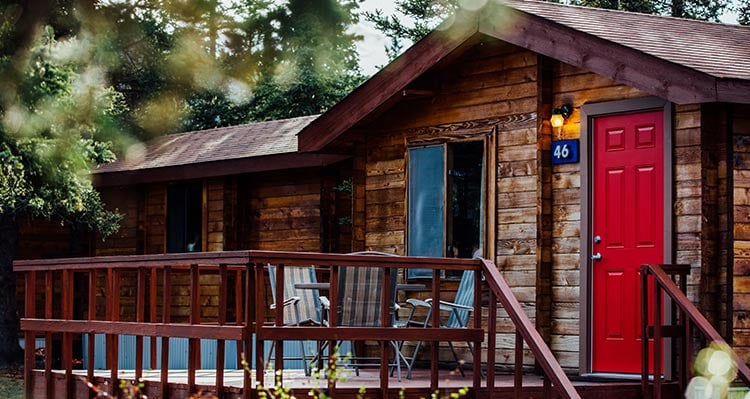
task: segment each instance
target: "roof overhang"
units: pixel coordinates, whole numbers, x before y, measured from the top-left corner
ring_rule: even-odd
[[[180,165],[157,168],[110,172],[92,172],[93,184],[97,187],[107,187],[120,186],[215,177],[240,174],[311,167],[319,167],[328,165],[350,158],[346,155],[301,153],[285,153],[265,156]]]
[[[383,105],[393,104],[392,99],[412,82],[470,39],[478,35],[486,35],[600,75],[678,104],[718,102],[750,103],[750,81],[718,78],[696,70],[664,60],[642,52],[563,25],[493,0],[477,13],[462,13],[450,29],[436,29],[318,118],[301,130],[298,136],[299,152],[319,151],[373,113],[382,112]]]
[[[721,79],[690,68],[661,59],[642,52],[554,22],[500,3],[493,2],[487,6],[479,22],[478,32],[600,75],[679,104],[690,104],[722,101],[727,102],[750,103],[750,82],[741,80]],[[504,18],[496,18],[501,14]]]

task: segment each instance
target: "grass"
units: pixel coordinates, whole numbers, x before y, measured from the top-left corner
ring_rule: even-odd
[[[0,370],[0,398],[15,399],[23,399],[24,394],[23,390],[24,386],[22,375],[19,370]]]

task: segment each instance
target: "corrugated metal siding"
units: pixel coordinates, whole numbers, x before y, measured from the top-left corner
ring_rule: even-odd
[[[169,345],[169,368],[175,370],[187,370],[188,338],[170,338]],[[129,370],[135,369],[135,336],[123,336],[118,338],[118,369]],[[285,360],[284,369],[303,369],[303,364],[301,358],[301,347],[298,341],[287,341],[284,348],[284,357],[292,360]],[[201,369],[216,369],[216,361],[217,341],[210,339],[201,339]],[[106,357],[107,349],[104,335],[96,334],[95,341],[94,369],[106,370]],[[237,369],[241,367],[237,362],[237,341],[225,341],[225,369]],[[144,341],[143,349],[144,355],[144,368],[149,369],[151,364],[150,352],[151,338],[146,337]],[[89,359],[87,355],[88,335],[83,335],[83,369],[87,368]],[[314,353],[317,343],[307,340],[304,344],[308,353]],[[156,338],[155,341],[157,354],[161,355],[161,338]],[[264,354],[267,354],[271,343],[266,341]],[[161,359],[157,358],[156,367],[161,369]],[[37,347],[44,346],[44,340],[37,341]],[[251,368],[255,368],[254,356],[251,360]]]

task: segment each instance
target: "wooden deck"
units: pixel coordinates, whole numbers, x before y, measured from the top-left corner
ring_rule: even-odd
[[[292,393],[298,397],[307,396],[310,391],[317,389],[337,399],[355,398],[364,389],[363,398],[381,398],[386,397],[380,391],[379,371],[375,369],[362,369],[357,376],[352,368],[343,372],[345,378],[337,382],[335,389],[329,390],[325,379],[305,376],[301,370],[285,370],[283,374],[283,385],[292,389]],[[574,379],[573,384],[582,398],[597,398],[638,399],[643,398],[639,381],[615,380],[603,381]],[[400,382],[395,375],[389,379],[388,398],[398,398],[403,389],[403,398],[429,398],[431,393],[429,389],[430,376],[428,369],[415,369],[411,379],[402,378]],[[441,399],[462,388],[471,386],[473,378],[471,372],[467,371],[465,376],[454,370],[440,370],[439,387]],[[545,393],[542,376],[534,374],[524,374],[522,397],[526,399],[557,398],[554,390]],[[244,397],[242,388],[245,370],[225,370],[223,399],[238,399]],[[188,375],[186,370],[169,370],[169,399],[186,399],[191,395],[187,390]],[[143,393],[150,399],[164,398],[160,391],[160,370],[144,370],[143,375],[144,388]],[[495,378],[495,388],[491,398],[513,398],[514,375],[510,374],[498,374]],[[205,393],[215,393],[216,370],[196,370],[196,389]],[[72,398],[89,398],[91,391],[84,383],[85,371],[81,370],[74,373]],[[35,370],[33,374],[34,382],[34,398],[46,398],[44,370]],[[110,370],[100,370],[95,373],[94,385],[107,390],[109,382]],[[662,398],[681,398],[676,383],[663,384]],[[63,387],[64,371],[56,370],[53,375],[55,387]],[[133,370],[119,370],[118,375],[121,380],[132,381],[135,375]],[[264,386],[273,387],[275,382],[273,370],[264,374]],[[488,398],[486,379],[482,379],[482,389],[475,398]],[[66,398],[62,389],[55,389],[51,398]],[[255,382],[255,371],[250,371],[251,378]]]

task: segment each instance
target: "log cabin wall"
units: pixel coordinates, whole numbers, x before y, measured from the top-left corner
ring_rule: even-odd
[[[733,105],[731,123],[733,153],[732,164],[733,188],[733,259],[732,263],[733,267],[731,294],[733,339],[732,344],[739,356],[747,362],[750,357],[750,105]]]
[[[579,163],[552,165],[550,185],[552,213],[551,236],[552,271],[551,278],[550,346],[563,367],[578,370],[580,361],[580,336],[582,327],[580,317],[581,295],[586,295],[581,290],[580,252],[581,248],[581,223],[586,219],[581,216],[581,168],[586,166]],[[575,111],[561,129],[551,132],[551,140],[576,139],[580,138],[581,127],[580,108],[583,104],[643,97],[648,95],[644,92],[618,83],[606,78],[560,62],[555,62],[552,68],[552,107],[558,107],[565,102],[573,105]],[[545,142],[543,156],[547,159],[551,159],[550,144]]]
[[[95,245],[95,256],[133,255],[143,253],[144,242],[143,225],[143,218],[144,200],[143,191],[138,187],[116,187],[114,188],[104,188],[100,190],[100,195],[107,209],[116,211],[122,215],[119,231],[111,236],[104,238],[97,234]]]
[[[497,254],[494,259],[531,318],[535,318],[537,256],[538,252],[537,205],[538,190],[537,135],[537,54],[492,40],[477,44],[448,66],[428,74],[413,84],[415,88],[433,91],[435,95],[425,98],[406,99],[374,122],[365,138],[365,174],[363,183],[355,180],[355,242],[361,227],[360,211],[364,212],[364,239],[366,249],[406,255],[406,152],[409,145],[488,138],[490,153],[484,156],[490,162],[497,161],[496,181],[487,188],[487,194],[497,212],[486,220],[498,220],[488,224],[488,236],[497,237],[484,252]],[[513,326],[501,310],[498,320],[498,346],[495,350],[499,360],[513,359]],[[455,283],[444,282],[445,299],[452,299]],[[527,356],[526,363],[533,364],[533,360]]]
[[[247,219],[239,222],[246,225],[244,233],[246,237],[240,239],[246,249],[315,252],[321,251],[321,181],[319,168],[287,171],[260,173],[243,176],[238,190],[246,191],[243,197],[249,212]]]

